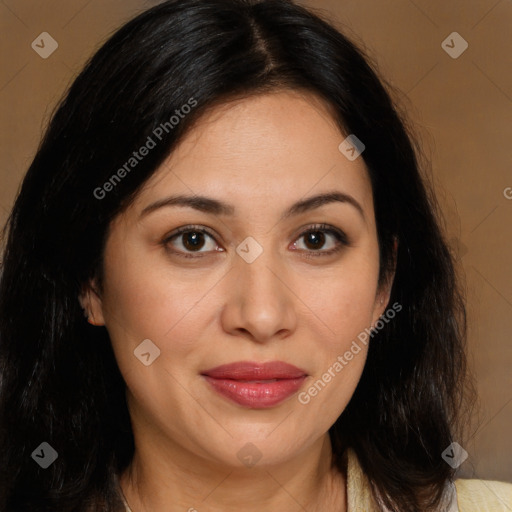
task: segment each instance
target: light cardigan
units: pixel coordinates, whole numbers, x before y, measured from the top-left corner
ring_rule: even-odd
[[[512,512],[512,484],[500,482],[481,480],[460,480],[446,485],[444,502],[439,510],[441,512]],[[355,452],[347,448],[347,512],[380,512],[388,510],[383,507],[379,508],[373,497],[368,479],[361,469]],[[123,496],[126,512],[132,512],[128,505]]]

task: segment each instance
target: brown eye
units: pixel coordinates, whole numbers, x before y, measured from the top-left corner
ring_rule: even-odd
[[[326,238],[324,233],[320,231],[311,231],[304,235],[305,244],[308,249],[313,250],[321,249],[325,243]]]
[[[327,256],[339,252],[342,248],[350,245],[347,237],[344,232],[334,227],[322,224],[313,226],[303,232],[293,244],[293,249],[314,256]]]
[[[187,226],[177,230],[166,238],[163,243],[174,253],[186,256],[191,256],[195,253],[199,256],[203,256],[212,251],[221,251],[214,237],[203,228],[197,228],[193,226]]]
[[[204,245],[205,242],[204,237],[204,233],[192,231],[191,232],[183,233],[181,236],[181,240],[183,245],[187,250],[191,251],[195,251],[201,249]]]

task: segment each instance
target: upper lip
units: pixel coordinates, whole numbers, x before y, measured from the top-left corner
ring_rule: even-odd
[[[308,375],[305,371],[293,365],[280,361],[274,361],[262,363],[246,361],[242,361],[221,365],[203,372],[201,374],[214,378],[220,379],[243,380],[258,380],[281,379],[291,379],[298,378]]]

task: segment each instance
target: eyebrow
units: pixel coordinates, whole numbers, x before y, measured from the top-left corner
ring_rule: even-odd
[[[177,195],[161,199],[145,207],[139,216],[143,217],[159,209],[166,207],[188,207],[206,213],[216,215],[234,215],[236,209],[231,205],[223,202],[219,200],[203,196],[197,196]],[[335,192],[323,193],[298,201],[285,211],[281,218],[283,220],[292,216],[307,212],[318,208],[325,205],[338,202],[348,204],[354,207],[365,221],[364,210],[358,201],[350,195],[337,191]]]

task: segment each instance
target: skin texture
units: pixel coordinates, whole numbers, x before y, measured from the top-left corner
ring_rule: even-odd
[[[371,186],[363,158],[350,161],[337,149],[346,135],[342,135],[321,101],[311,94],[286,91],[256,96],[218,107],[201,119],[139,193],[133,204],[112,223],[104,255],[105,282],[101,297],[90,289],[82,298],[93,324],[107,326],[120,369],[127,384],[127,395],[137,450],[131,467],[122,475],[121,485],[133,512],[152,511],[253,511],[346,510],[345,476],[331,467],[331,448],[328,431],[347,405],[361,376],[366,356],[366,346],[306,405],[299,402],[296,395],[269,409],[252,409],[234,404],[212,390],[200,373],[216,366],[237,361],[286,361],[308,372],[301,391],[308,389],[346,352],[357,335],[376,322],[388,304],[390,284],[378,289],[379,256]],[[163,207],[141,216],[146,206],[175,194],[208,196],[230,204],[235,209],[232,215],[204,213],[188,207]],[[351,195],[361,206],[363,214],[347,202],[334,202],[282,219],[283,212],[300,199],[335,191]],[[314,256],[339,245],[335,237],[327,232],[324,244],[315,249],[301,233],[315,224],[327,224],[344,231],[350,244],[332,255]],[[215,238],[205,235],[200,257],[186,258],[183,235],[165,243],[177,228],[193,224],[209,228]],[[145,367],[134,355],[135,347],[148,338],[162,351],[153,364]],[[264,251],[249,264],[235,250],[248,237],[254,238]],[[250,468],[241,463],[236,454],[249,442],[262,457]]]

